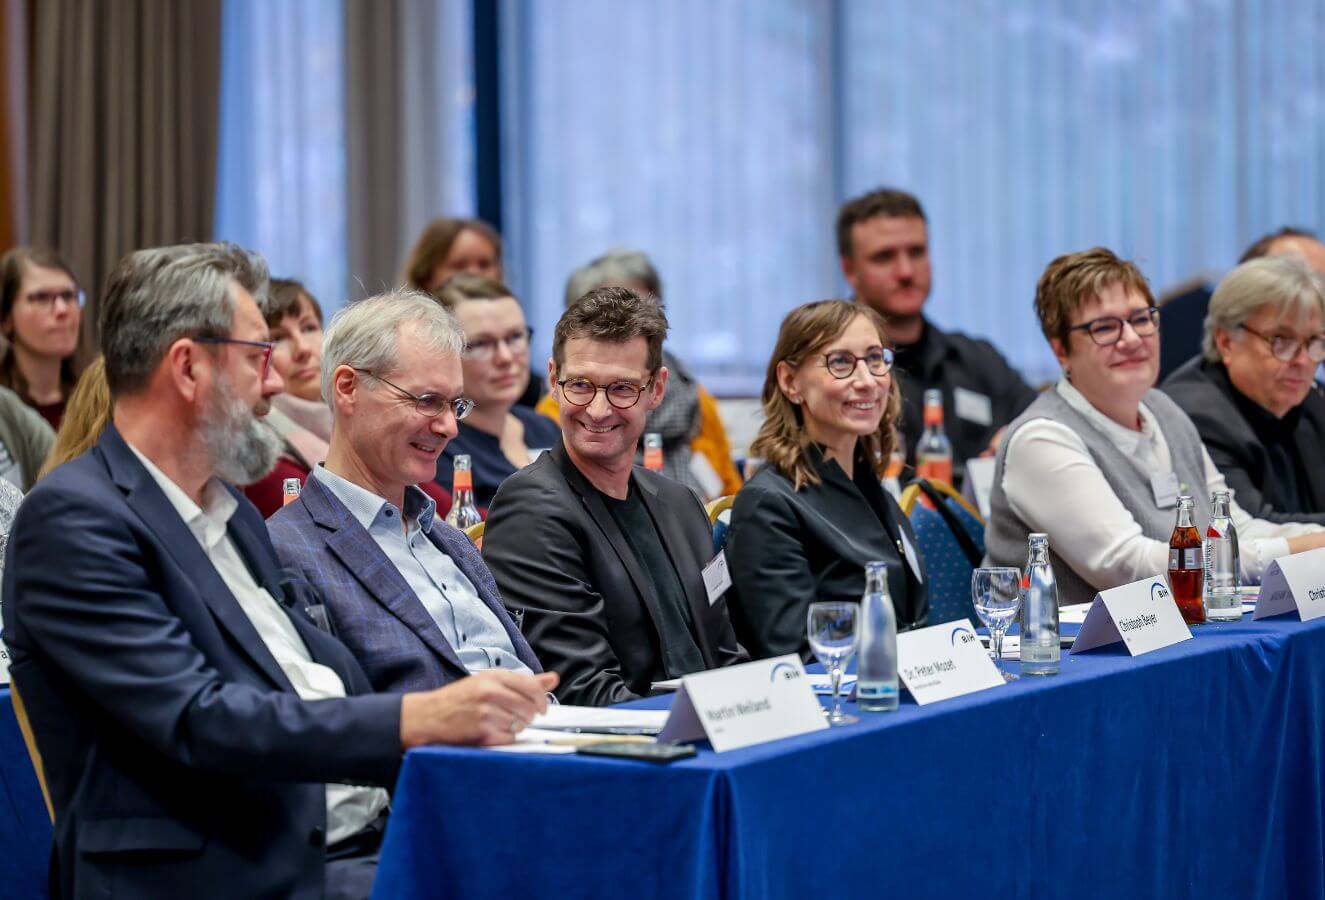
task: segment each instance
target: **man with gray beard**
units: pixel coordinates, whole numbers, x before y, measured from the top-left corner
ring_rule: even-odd
[[[25,500],[13,524],[2,590],[13,683],[29,711],[55,812],[55,896],[72,897],[104,892],[137,897],[366,897],[370,893],[391,785],[404,749],[428,743],[505,744],[541,710],[558,677],[498,671],[480,673],[434,691],[372,695],[366,676],[347,650],[327,631],[321,599],[309,589],[284,583],[262,519],[230,482],[245,483],[269,470],[279,450],[258,422],[282,382],[270,366],[272,347],[259,305],[268,284],[263,261],[231,244],[201,244],[138,251],[122,260],[108,282],[98,321],[114,418],[95,447],[43,479]]]

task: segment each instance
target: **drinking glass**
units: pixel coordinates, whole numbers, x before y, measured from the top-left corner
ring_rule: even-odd
[[[1002,670],[1002,647],[1004,634],[1018,612],[1021,602],[1021,571],[1013,567],[975,568],[972,577],[972,593],[975,610],[981,621],[989,629],[995,664],[1005,681],[1015,680],[1017,676]]]
[[[807,629],[810,645],[818,660],[825,666],[831,677],[833,703],[828,718],[829,724],[833,726],[857,722],[858,718],[841,711],[840,684],[843,672],[856,648],[859,604],[854,602],[811,602],[807,615]]]

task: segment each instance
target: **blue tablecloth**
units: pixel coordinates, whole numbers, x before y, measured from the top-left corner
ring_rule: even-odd
[[[8,900],[24,900],[47,897],[47,876],[52,834],[48,813],[13,710],[10,690],[0,687],[0,896]]]
[[[1120,647],[1064,658],[1061,676],[1018,682],[922,708],[905,699],[900,710],[849,726],[664,766],[581,756],[523,756],[478,750],[433,748],[408,753],[397,788],[374,897],[780,898],[923,897],[1325,897],[1325,619],[1306,624],[1284,618],[1254,622],[1200,626],[1193,640],[1133,659]]]

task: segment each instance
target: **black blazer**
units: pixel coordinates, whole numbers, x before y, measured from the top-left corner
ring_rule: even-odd
[[[600,706],[648,695],[651,682],[664,676],[656,624],[657,594],[599,493],[574,465],[560,441],[552,449],[502,483],[490,509],[483,540],[483,555],[508,608],[525,610],[523,632],[545,668],[561,674],[557,697],[565,703]],[[696,640],[708,668],[715,668],[748,659],[736,641],[723,597],[710,606],[701,573],[713,555],[711,531],[703,508],[696,496],[682,484],[636,466],[632,476],[643,502],[657,524],[661,540],[681,580],[697,630]]]
[[[888,583],[900,631],[928,623],[927,583],[916,578],[899,545],[904,533],[923,572],[924,562],[911,525],[894,499],[884,491],[861,453],[854,464],[853,480],[833,461],[824,462],[820,447],[810,447],[811,460],[822,481],[795,491],[792,481],[771,465],[763,466],[736,495],[726,547],[732,579],[731,614],[740,641],[756,659],[795,652],[807,660],[814,658],[808,643],[806,615],[811,601],[860,601],[864,588],[864,565],[877,559],[888,563]]]
[[[1298,420],[1290,443],[1298,458],[1302,489],[1311,505],[1308,511],[1292,512],[1287,489],[1273,474],[1261,432],[1263,426],[1252,421],[1262,413],[1267,424],[1271,416],[1235,389],[1222,363],[1196,358],[1181,366],[1163,385],[1163,390],[1191,417],[1213,462],[1222,473],[1238,504],[1251,515],[1274,522],[1303,522],[1325,524],[1325,396],[1319,386],[1314,386],[1295,414]]]
[[[22,693],[43,759],[54,806],[60,896],[322,897],[325,877],[326,782],[392,784],[400,760],[400,696],[374,695],[305,702],[298,697],[252,624],[173,506],[112,425],[93,449],[40,481],[21,506],[11,534],[3,584],[5,638],[12,655],[12,678]],[[257,510],[235,491],[240,505],[227,530],[255,578],[278,599],[283,597],[277,560]],[[366,692],[368,681],[345,647],[312,625],[300,607],[284,609],[315,660],[338,671],[349,693]]]

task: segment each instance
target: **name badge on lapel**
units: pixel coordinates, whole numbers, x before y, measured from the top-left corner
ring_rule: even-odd
[[[330,619],[326,606],[318,595],[306,584],[283,579],[280,585],[286,606],[293,610],[301,611],[314,626],[325,633],[335,636],[335,629]]]
[[[1170,471],[1152,475],[1150,481],[1154,498],[1157,508],[1164,509],[1175,508],[1179,489],[1179,482],[1175,473]]]
[[[721,551],[703,568],[702,573],[709,603],[711,607],[732,584],[725,556],[725,551]]]
[[[956,387],[953,392],[954,406],[954,413],[960,418],[981,426],[990,426],[993,420],[991,400],[989,396],[961,387]]]
[[[334,630],[324,603],[317,603],[304,606],[303,611],[318,629],[330,634],[334,635]]]
[[[900,539],[898,543],[907,562],[910,566],[918,582],[923,583],[924,579],[918,560],[916,552],[904,530],[899,529]]]

